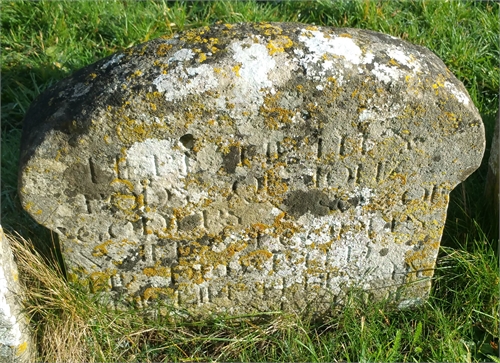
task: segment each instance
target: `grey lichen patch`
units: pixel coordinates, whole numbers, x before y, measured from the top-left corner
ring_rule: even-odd
[[[429,50],[386,35],[363,30],[320,27],[289,23],[259,23],[209,26],[139,45],[90,65],[39,96],[25,116],[20,173],[20,194],[24,208],[39,222],[59,233],[71,277],[88,283],[95,289],[143,306],[158,298],[200,315],[213,312],[244,313],[274,309],[301,309],[311,303],[311,310],[323,311],[350,286],[360,287],[379,297],[393,296],[403,305],[426,298],[443,229],[450,191],[478,167],[484,150],[483,122],[463,86]]]

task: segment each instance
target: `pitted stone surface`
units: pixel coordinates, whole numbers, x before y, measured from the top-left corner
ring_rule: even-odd
[[[75,278],[90,282],[95,290],[109,291],[115,297],[145,305],[157,297],[195,313],[225,312],[238,313],[279,309],[325,309],[348,288],[357,285],[378,297],[390,295],[404,307],[427,297],[446,216],[449,192],[479,166],[485,148],[483,123],[464,87],[432,52],[390,36],[363,30],[329,28],[286,23],[208,26],[140,45],[84,68],[40,96],[26,114],[22,145],[20,190],[23,206],[36,220],[59,234],[68,267]]]

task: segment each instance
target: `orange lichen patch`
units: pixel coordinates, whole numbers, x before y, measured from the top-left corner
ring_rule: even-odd
[[[16,354],[17,356],[21,356],[27,349],[28,348],[28,344],[25,340],[24,342],[20,344],[17,348]]]
[[[148,267],[143,269],[143,273],[147,276],[150,277],[155,276],[159,276],[167,278],[171,278],[171,272],[170,268],[162,266],[156,266],[154,267]]]
[[[390,179],[394,180],[399,179],[401,184],[404,185],[406,185],[406,175],[403,174],[393,173],[390,175]]]
[[[274,39],[270,40],[267,46],[270,55],[274,55],[276,53],[280,53],[284,52],[284,50],[293,46],[293,43],[291,39],[287,36],[279,36]]]
[[[264,99],[264,104],[260,108],[261,113],[264,118],[264,122],[267,127],[272,130],[278,130],[282,124],[290,124],[295,113],[293,110],[286,109],[280,106],[280,101],[282,96],[281,92],[277,92],[276,94],[272,95],[267,95]]]
[[[418,105],[411,104],[413,105],[406,105],[402,113],[396,117],[399,119],[412,118],[421,117],[425,114],[426,110],[425,109],[421,104],[416,104]]]
[[[130,77],[130,78],[137,77],[141,76],[143,74],[141,70],[136,70]]]
[[[209,38],[208,43],[207,45],[209,49],[212,53],[216,53],[219,49],[214,45],[217,45],[218,43],[218,39],[216,38]]]
[[[116,270],[112,270],[112,271],[107,270],[104,272],[95,272],[91,273],[89,277],[91,284],[91,289],[93,293],[110,290],[109,289],[111,288],[110,277],[116,274]]]
[[[268,23],[261,23],[257,24],[256,28],[261,31],[261,33],[267,36],[275,35],[279,35],[283,32],[282,28],[278,27],[279,26],[272,25]]]
[[[112,244],[115,243],[111,240],[107,240],[101,244],[94,247],[92,254],[95,257],[100,257],[108,254],[108,252],[107,247]]]
[[[273,196],[281,196],[288,191],[288,186],[276,172],[274,169],[268,169],[264,175],[264,183],[267,187],[265,188],[268,195]]]
[[[307,263],[307,267],[306,271],[307,275],[312,276],[321,274],[325,273],[325,269],[324,262],[315,260],[309,260]]]
[[[251,266],[259,270],[263,269],[263,264],[268,260],[272,258],[273,254],[270,252],[266,250],[257,250],[249,253],[240,257],[239,260],[242,265],[247,267]]]
[[[207,59],[207,57],[205,53],[201,52],[200,54],[199,52],[198,58],[198,62],[201,63]]]
[[[456,132],[460,126],[462,122],[462,118],[461,116],[451,112],[443,112],[438,116],[438,120],[439,122],[436,128],[438,127],[442,129],[445,133],[446,134],[450,134]]]
[[[210,30],[208,26],[207,26],[197,29],[192,29],[185,32],[183,37],[180,38],[182,41],[198,43],[201,43],[202,41],[201,35]]]
[[[157,299],[162,295],[164,295],[170,298],[172,298],[176,295],[173,289],[164,287],[150,287],[144,290],[143,296],[144,300]]]
[[[435,83],[431,85],[433,86],[431,87],[435,90],[435,94],[438,95],[439,93],[438,89],[444,87],[445,78],[444,77],[442,74],[439,74],[437,78]]]
[[[327,105],[330,105],[336,98],[342,94],[343,90],[343,88],[338,86],[337,84],[337,80],[333,77],[328,77],[327,80],[328,81],[324,87],[323,92],[327,98]],[[352,92],[355,94],[356,90]],[[354,94],[350,96],[354,97]]]
[[[246,230],[246,234],[250,237],[252,238],[256,238],[260,235],[264,233],[270,226],[262,223],[255,223],[251,225],[251,227]]]
[[[276,215],[273,225],[274,230],[270,234],[274,237],[278,237],[283,236],[281,237],[289,238],[298,232],[302,231],[302,227],[297,226],[294,222],[285,220],[286,214],[285,212],[281,212],[277,217]]]
[[[388,63],[393,66],[399,66],[399,64],[398,62],[391,58]]]
[[[341,37],[352,38],[352,35],[351,35],[347,33],[343,33],[338,36]]]
[[[407,279],[410,281],[417,279],[416,274],[418,271],[424,276],[432,276],[434,272],[434,259],[430,257],[435,250],[432,246],[428,246],[422,250],[414,251],[408,251],[405,255],[405,263],[413,270],[408,274]]]
[[[319,244],[315,246],[314,247],[314,248],[319,250],[324,254],[326,255],[329,252],[334,241],[333,240],[329,240],[331,241],[325,243]]]
[[[129,190],[129,191],[133,191],[134,187],[134,186],[129,180],[125,179],[123,179],[115,178],[115,179],[111,181],[110,185],[112,185],[116,183],[120,183],[126,186]]]
[[[112,196],[112,204],[117,208],[124,212],[130,212],[137,207],[136,198],[134,195],[129,195],[117,193],[113,193]]]
[[[136,197],[137,208],[141,208],[144,207],[145,203],[144,202],[144,194],[141,194],[137,196]]]
[[[198,284],[203,282],[206,280],[205,276],[207,272],[212,270],[219,265],[228,266],[231,259],[234,255],[247,247],[247,243],[233,243],[228,245],[224,250],[217,252],[204,245],[202,245],[196,242],[194,242],[189,245],[179,248],[179,264],[174,268],[173,275],[175,279],[183,278]]]
[[[156,135],[168,129],[166,125],[162,123],[148,123],[141,121],[131,119],[123,114],[122,116],[123,121],[118,122],[115,130],[120,140],[124,143],[130,145],[136,142],[142,142],[149,138],[152,138]]]
[[[167,55],[169,50],[173,47],[172,46],[171,44],[166,44],[164,43],[159,45],[156,51],[157,56],[158,56],[162,57]]]
[[[146,93],[146,99],[149,100],[156,100],[161,99],[162,95],[160,92],[156,91],[152,92],[150,92]]]
[[[236,65],[232,67],[232,71],[234,72],[236,76],[240,77],[240,73],[239,73],[241,66],[239,63],[238,65]]]

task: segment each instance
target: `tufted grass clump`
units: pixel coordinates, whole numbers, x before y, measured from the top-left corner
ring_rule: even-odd
[[[353,291],[342,306],[332,306],[331,316],[316,320],[279,312],[242,316],[215,316],[204,320],[184,319],[170,315],[168,307],[159,307],[146,315],[133,310],[116,310],[101,303],[99,297],[90,295],[84,286],[68,283],[57,241],[51,232],[38,225],[22,210],[17,193],[17,168],[23,117],[33,99],[46,88],[80,68],[115,52],[160,36],[218,22],[231,23],[247,21],[294,21],[328,26],[365,28],[390,34],[432,49],[464,84],[481,114],[486,130],[488,157],[498,105],[500,42],[499,2],[484,0],[428,1],[327,0],[305,1],[132,1],[122,0],[72,1],[2,1],[0,6],[2,61],[1,118],[2,224],[12,245],[26,292],[24,304],[36,340],[39,362],[138,362],[185,361],[383,361],[390,362],[423,361],[498,362],[499,308],[498,221],[484,205],[484,188],[487,166],[487,157],[476,172],[451,193],[449,210],[430,298],[420,307],[400,311],[392,309],[382,302],[367,301],[359,292]]]

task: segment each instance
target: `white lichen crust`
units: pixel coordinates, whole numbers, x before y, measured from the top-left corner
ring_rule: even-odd
[[[258,23],[207,27],[139,45],[84,68],[37,99],[26,116],[21,161],[20,190],[23,206],[36,220],[58,233],[72,277],[89,282],[96,291],[108,291],[116,300],[135,302],[143,306],[158,298],[196,314],[223,312],[235,314],[278,309],[324,311],[350,287],[360,287],[379,299],[389,296],[404,306],[424,299],[428,293],[445,220],[449,192],[479,166],[484,149],[484,126],[464,87],[435,55],[426,49],[383,34],[355,29],[340,29],[285,23]]]

